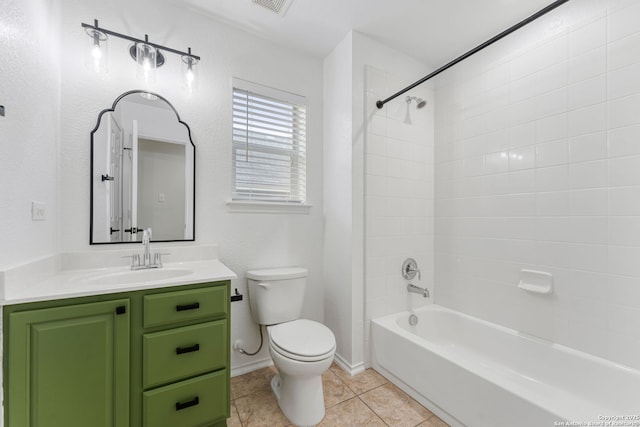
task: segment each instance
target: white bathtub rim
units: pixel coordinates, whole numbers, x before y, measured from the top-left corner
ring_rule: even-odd
[[[497,324],[457,311],[435,304],[430,304],[419,308],[398,313],[395,313],[371,320],[383,327],[393,325],[400,316],[414,313],[418,315],[424,311],[441,311],[451,313],[482,324],[508,334],[517,336],[521,338],[554,348],[567,353],[604,365],[636,375],[640,375],[640,370],[634,368],[605,358],[588,353],[560,344],[532,335],[522,332]],[[417,344],[429,340],[423,339],[419,341],[410,338],[417,336],[416,335],[402,328],[400,328],[404,336],[410,339]],[[440,347],[430,346],[430,350],[437,351]]]
[[[423,347],[437,355],[455,364],[461,369],[476,375],[497,386],[510,391],[531,404],[557,415],[559,420],[572,421],[596,421],[598,415],[620,415],[617,410],[599,402],[584,398],[578,398],[568,391],[556,388],[507,368],[496,370],[496,366],[479,363],[476,359],[462,355],[458,352],[452,351],[440,345],[433,344],[427,339],[419,336],[399,326],[396,322],[398,318],[413,313],[419,314],[424,311],[439,311],[451,313],[469,320],[479,322],[485,326],[556,349],[560,351],[565,351],[577,357],[582,357],[593,362],[622,370],[631,374],[640,376],[640,372],[632,368],[586,353],[502,326],[441,306],[432,304],[419,309],[392,314],[371,321],[377,325],[393,332],[417,346]],[[521,384],[525,379],[534,382],[536,390],[531,387],[526,387]],[[583,413],[585,406],[592,408],[592,413]],[[389,368],[383,366],[387,371],[394,373]]]

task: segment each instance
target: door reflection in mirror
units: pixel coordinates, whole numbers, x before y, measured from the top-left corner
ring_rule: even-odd
[[[138,231],[151,227],[154,231],[153,241],[169,241],[194,240],[195,147],[191,139],[189,127],[179,119],[178,113],[168,101],[157,95],[151,96],[141,91],[133,91],[119,96],[111,109],[102,111],[92,135],[92,171],[91,244],[140,242],[142,234]]]

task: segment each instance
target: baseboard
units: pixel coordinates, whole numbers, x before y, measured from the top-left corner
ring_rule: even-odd
[[[235,367],[234,366],[231,370],[230,376],[233,377],[245,374],[259,369],[273,365],[273,361],[269,358],[270,359],[264,359],[254,362]]]
[[[241,375],[266,367],[273,365],[273,361],[269,358],[231,368],[230,376],[233,377]],[[366,367],[364,361],[353,365],[348,364],[339,354],[335,354],[334,361],[339,367],[352,376],[356,375],[365,371]]]
[[[346,362],[345,359],[336,353],[334,358],[334,362],[341,368],[352,376],[356,375],[365,371],[366,368],[364,362],[360,362],[356,364],[352,365]]]

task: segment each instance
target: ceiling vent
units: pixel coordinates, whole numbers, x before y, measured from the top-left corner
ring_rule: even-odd
[[[263,7],[282,16],[284,16],[292,0],[253,0],[253,4],[254,3]]]

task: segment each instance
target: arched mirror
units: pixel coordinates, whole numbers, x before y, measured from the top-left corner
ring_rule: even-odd
[[[141,242],[143,229],[152,228],[152,241],[193,241],[195,236],[195,146],[192,141],[189,126],[181,120],[175,108],[162,96],[148,92],[136,90],[122,94],[114,101],[113,106],[100,112],[96,126],[91,133],[91,207],[90,244]]]

